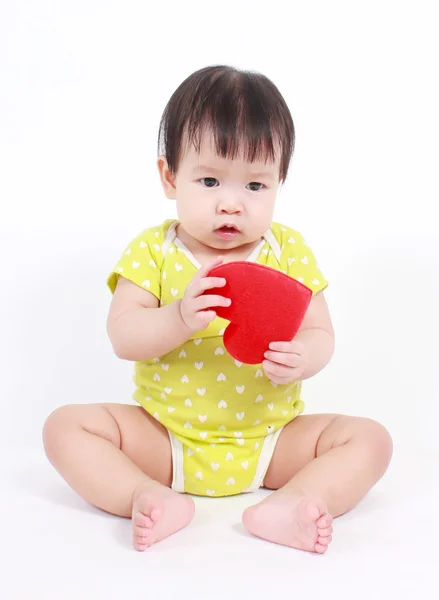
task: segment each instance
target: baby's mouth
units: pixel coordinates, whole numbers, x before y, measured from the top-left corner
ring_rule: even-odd
[[[233,225],[225,225],[215,230],[215,232],[219,235],[224,238],[230,238],[235,236],[239,234],[240,232],[238,228]]]
[[[227,224],[226,224],[217,229],[216,231],[220,231],[232,233],[234,232],[239,233],[239,230],[237,226],[231,223]]]

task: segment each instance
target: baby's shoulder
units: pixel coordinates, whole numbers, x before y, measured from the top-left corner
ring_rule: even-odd
[[[297,230],[291,227],[281,223],[273,222],[271,225],[271,230],[273,234],[278,242],[281,248],[287,245],[297,245],[295,244],[303,245],[306,243],[301,233]]]
[[[174,222],[174,219],[169,219],[158,225],[152,226],[142,230],[134,239],[139,240],[145,245],[146,244],[151,247],[155,246],[159,246],[161,247],[166,237],[167,233]]]
[[[169,219],[160,224],[144,229],[133,238],[129,244],[126,251],[130,254],[135,255],[148,253],[158,262],[162,262],[163,258],[163,247],[168,232],[175,220]]]

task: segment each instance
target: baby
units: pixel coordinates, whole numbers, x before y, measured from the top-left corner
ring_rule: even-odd
[[[392,456],[392,440],[384,427],[370,419],[329,414],[302,416],[301,382],[325,368],[334,351],[334,332],[324,293],[327,283],[301,233],[272,221],[278,188],[285,180],[294,146],[294,126],[288,107],[275,85],[265,76],[224,66],[207,67],[190,75],[173,94],[164,112],[160,126],[158,169],[165,196],[176,201],[178,218],[144,230],[129,245],[107,281],[113,296],[108,318],[108,334],[117,357],[135,362],[135,405],[106,403],[64,406],[54,411],[45,422],[43,437],[47,457],[71,487],[87,501],[109,513],[132,518],[134,547],[141,551],[188,525],[194,514],[193,495],[216,497],[251,492],[261,487],[277,490],[243,512],[243,524],[250,533],[272,542],[323,554],[332,540],[333,519],[354,507],[384,474]],[[216,315],[215,308],[230,305],[231,300],[208,291],[225,285],[225,279],[208,276],[214,266],[236,260],[256,262],[279,270],[310,288],[313,296],[300,329],[294,340],[269,344],[262,365],[247,365],[233,359],[224,348],[222,335],[228,323]]]

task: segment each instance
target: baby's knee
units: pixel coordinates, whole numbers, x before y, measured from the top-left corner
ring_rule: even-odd
[[[72,412],[73,406],[68,405],[57,408],[53,411],[46,420],[43,429],[43,441],[45,452],[49,459],[52,457],[57,450],[65,435],[68,428],[72,426]]]
[[[385,470],[390,462],[393,452],[393,442],[390,434],[384,426],[375,420],[364,418],[366,419],[361,419],[361,437],[369,452],[377,463]]]

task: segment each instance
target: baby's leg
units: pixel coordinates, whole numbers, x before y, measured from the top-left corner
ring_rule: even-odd
[[[386,470],[392,456],[392,441],[384,427],[374,421],[367,419],[334,415],[311,415],[298,417],[286,426],[280,436],[264,482],[265,487],[278,490],[256,505],[246,510],[242,520],[251,533],[274,542],[302,549],[323,553],[332,539],[332,519],[352,509],[382,476]]]
[[[177,494],[169,488],[172,481],[172,463],[170,442],[166,430],[141,407],[121,404],[66,405],[54,411],[46,421],[43,433],[45,451],[50,461],[71,487],[88,502],[107,512],[124,517],[133,517],[133,539],[135,548],[141,550],[181,529],[191,521],[194,513],[194,504],[191,498]]]

